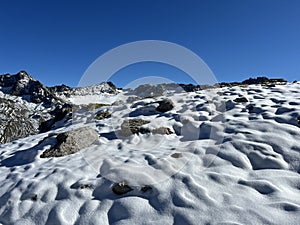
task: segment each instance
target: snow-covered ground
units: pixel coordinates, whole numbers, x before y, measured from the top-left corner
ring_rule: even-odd
[[[165,225],[206,224],[260,224],[297,225],[300,220],[300,127],[298,119],[300,115],[300,83],[271,87],[264,87],[260,85],[251,85],[247,87],[227,87],[188,93],[174,93],[170,92],[163,96],[128,101],[129,95],[121,92],[117,95],[87,96],[71,97],[70,101],[76,104],[91,103],[119,103],[100,107],[98,110],[111,112],[111,117],[98,121],[92,119],[82,112],[73,112],[73,119],[64,126],[51,131],[0,145],[0,224],[17,224],[21,225],[42,224],[52,225],[63,224],[96,224],[100,225],[111,224]],[[83,126],[92,126],[99,134],[99,140],[90,147],[72,155],[56,158],[40,158],[41,154],[53,144],[49,135]],[[120,134],[120,127],[124,119],[140,118],[151,122],[144,126],[151,130],[161,127],[169,127],[175,133],[168,135],[147,133],[125,137]],[[175,105],[173,109],[164,113],[155,112],[158,101],[166,98],[171,99]],[[133,190],[123,195],[117,195],[111,190],[114,184],[125,181]],[[242,103],[233,102],[238,97],[246,97],[250,102]]]

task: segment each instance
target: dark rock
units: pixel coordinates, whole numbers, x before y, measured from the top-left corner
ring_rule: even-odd
[[[166,127],[161,127],[157,128],[153,130],[152,131],[153,135],[154,134],[169,135],[174,133],[170,128]]]
[[[150,133],[150,130],[146,128],[140,127],[146,124],[150,123],[150,121],[148,121],[140,119],[129,119],[124,121],[121,126],[121,135],[128,136],[132,135],[133,134],[146,133]]]
[[[183,156],[182,153],[175,153],[171,155],[171,157],[176,158],[181,158]]]
[[[72,88],[66,85],[62,84],[63,85],[59,85],[47,88],[53,93],[70,93],[72,90]]]
[[[159,105],[156,109],[157,111],[162,112],[166,112],[172,110],[175,106],[172,100],[168,99],[166,99],[158,102],[159,104]]]
[[[118,183],[113,186],[112,189],[113,192],[118,195],[122,195],[127,193],[133,190],[133,189],[124,182],[120,182],[122,183]]]
[[[234,99],[234,102],[240,103],[244,103],[248,102],[248,99],[244,97],[242,97]]]
[[[93,187],[93,185],[91,184],[81,184],[80,186],[79,184],[79,189],[92,189]]]
[[[92,145],[99,137],[96,131],[90,127],[83,127],[77,129],[58,134],[56,138],[57,142],[55,146],[53,148],[45,150],[40,157],[43,158],[56,157],[60,157],[76,153],[77,152]]]
[[[179,84],[182,89],[187,92],[193,92],[201,90],[200,86],[199,85],[187,84]]]
[[[253,84],[260,84],[264,83],[269,82],[269,79],[266,77],[259,77],[255,78],[250,78],[246,80],[243,81],[242,84],[252,85]]]
[[[104,112],[99,112],[95,115],[94,119],[98,120],[102,120],[106,118],[109,118],[111,115],[111,113],[106,111]]]
[[[38,199],[38,198],[37,194],[34,194],[31,198],[32,201],[37,201]]]

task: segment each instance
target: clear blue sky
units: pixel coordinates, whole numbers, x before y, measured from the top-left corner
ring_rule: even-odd
[[[192,50],[204,60],[216,75],[218,81],[240,81],[249,77],[264,75],[271,77],[283,77],[292,81],[300,78],[300,1],[296,0],[210,0],[204,1],[198,0],[168,0],[70,1],[0,0],[0,74],[7,73],[15,73],[21,70],[25,70],[39,80],[47,85],[52,85],[64,83],[71,86],[76,86],[88,66],[101,55],[110,49],[129,42],[141,40],[162,40],[176,43]],[[122,86],[141,75],[167,75],[180,82],[190,82],[180,71],[175,68],[157,63],[144,63],[130,66],[115,74],[112,79],[118,86]]]

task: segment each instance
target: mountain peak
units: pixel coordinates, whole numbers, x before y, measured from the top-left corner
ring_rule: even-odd
[[[50,105],[58,100],[44,85],[35,79],[25,71],[23,70],[18,73],[13,75],[9,74],[1,75],[0,78],[0,91],[1,91],[6,94],[22,97],[25,100],[29,102],[37,103],[41,103],[45,104]]]

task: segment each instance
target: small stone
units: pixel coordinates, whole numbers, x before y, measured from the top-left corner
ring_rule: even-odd
[[[176,158],[181,158],[183,156],[182,153],[175,153],[171,155],[171,157]]]
[[[241,98],[237,98],[233,101],[239,103],[243,103],[248,102],[248,99],[244,97],[239,97]]]
[[[111,113],[106,111],[107,112],[98,112],[94,118],[94,119],[98,120],[102,120],[106,118],[109,118],[111,115]]]
[[[81,189],[86,189],[91,188],[94,186],[91,184],[82,184],[78,187]]]
[[[118,195],[122,195],[127,193],[133,190],[132,188],[128,186],[125,182],[120,182],[122,183],[118,183],[113,186],[112,189],[113,192]]]
[[[37,198],[37,194],[34,194],[31,198],[32,201],[37,201],[38,197]]]

